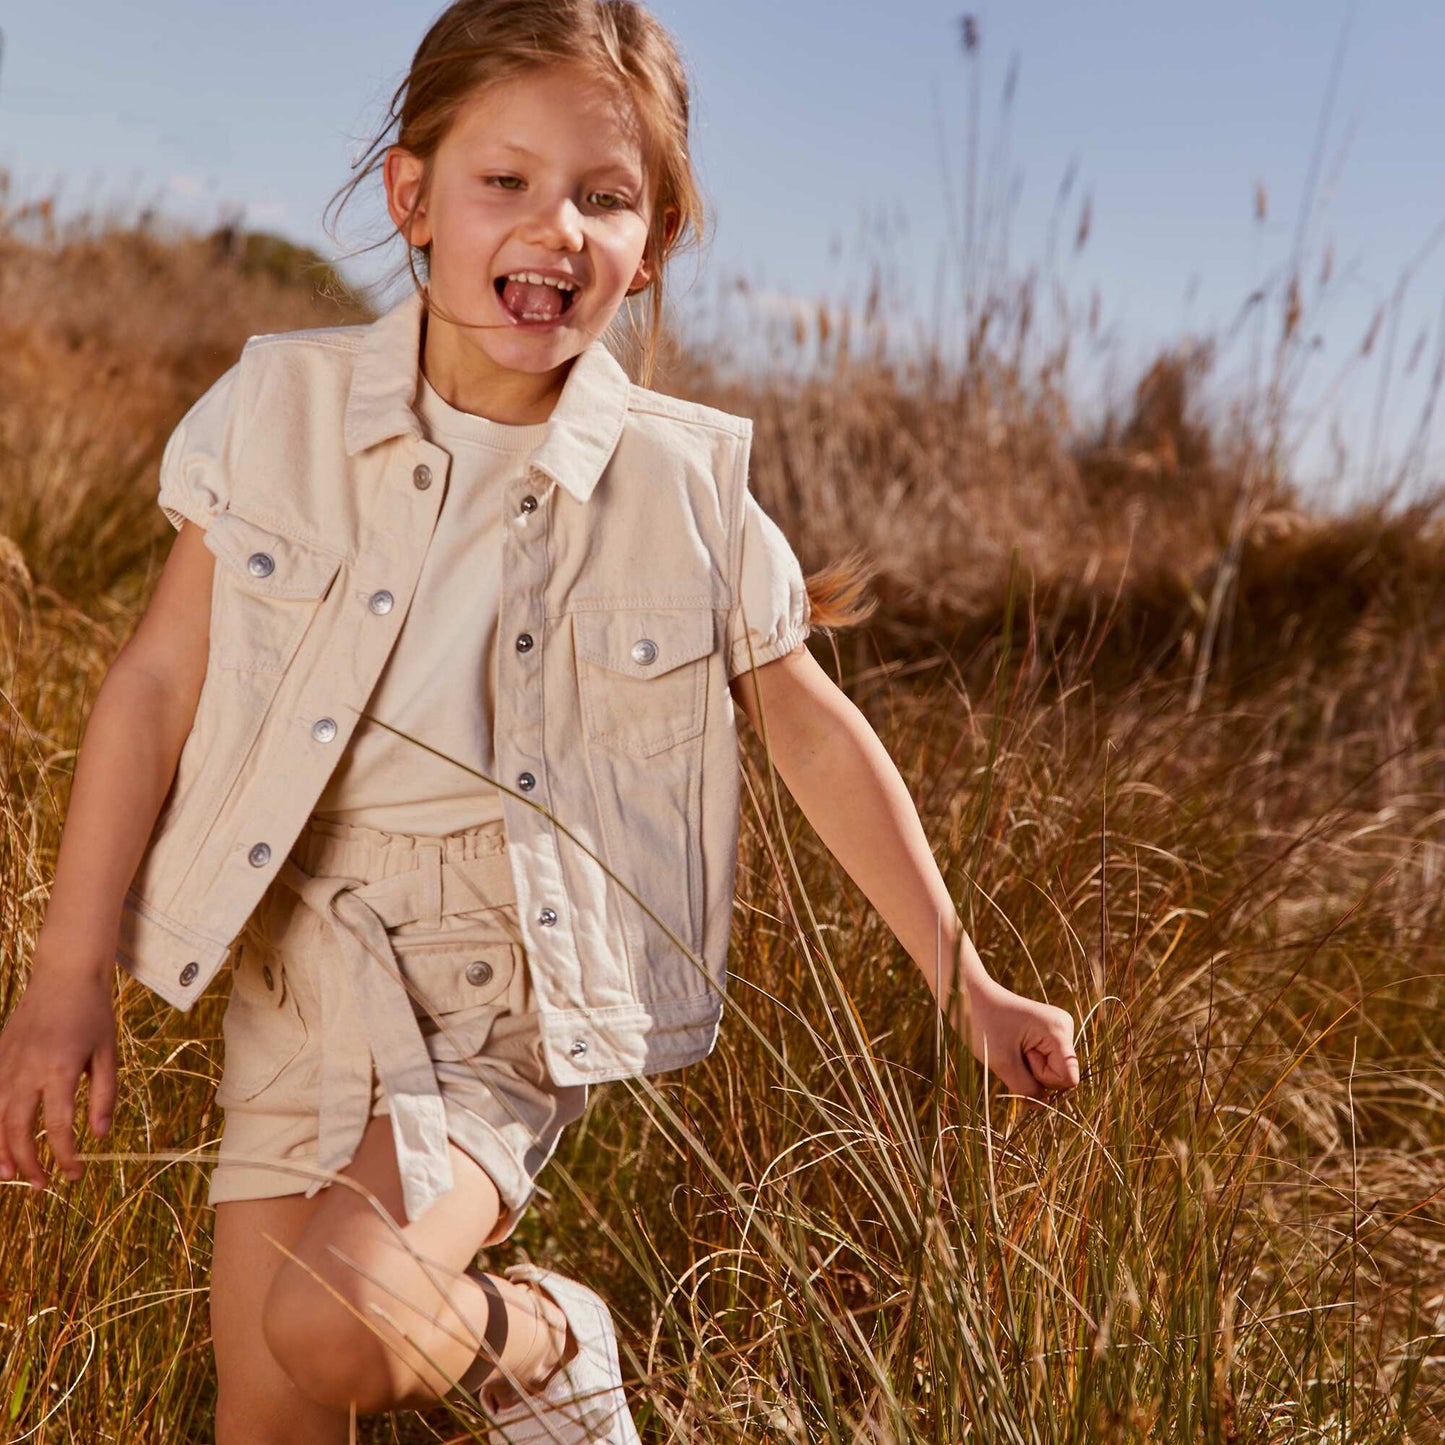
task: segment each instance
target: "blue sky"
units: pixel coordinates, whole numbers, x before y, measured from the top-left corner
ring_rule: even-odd
[[[950,240],[948,193],[961,211],[971,108],[978,92],[979,211],[991,216],[991,273],[1015,282],[1042,272],[1041,334],[1056,334],[1049,295],[1059,287],[1076,321],[1067,377],[1080,417],[1125,394],[1154,350],[1187,334],[1226,336],[1252,291],[1269,287],[1273,299],[1223,345],[1209,395],[1265,395],[1278,330],[1281,277],[1302,247],[1306,333],[1321,340],[1286,373],[1287,445],[1322,501],[1341,445],[1348,451],[1347,491],[1365,491],[1402,463],[1418,433],[1445,322],[1445,198],[1438,144],[1445,120],[1437,57],[1445,53],[1445,7],[1414,0],[1217,1],[1209,6],[1130,0],[965,5],[907,0],[886,7],[841,0],[656,0],[651,7],[677,37],[696,82],[694,157],[717,224],[700,266],[686,257],[673,277],[683,324],[704,328],[720,293],[742,274],[773,316],[825,296],[860,306],[873,265],[886,262],[897,331],[960,315],[958,276],[939,294],[941,268],[962,249]],[[210,227],[228,208],[334,256],[320,213],[375,125],[438,5],[386,0],[251,0],[246,6],[190,0],[54,0],[0,7],[0,161],[22,198],[58,190],[62,213],[153,204],[179,220]],[[1389,306],[1410,265],[1417,267],[1368,359],[1355,356],[1378,307]],[[343,240],[371,239],[380,211],[354,202],[342,216]],[[957,37],[965,7],[977,18],[981,47],[968,62]],[[386,269],[373,258],[342,267],[367,284]],[[1439,479],[1445,444],[1430,436],[1426,479]],[[1097,292],[1101,330],[1091,341],[1079,326]],[[1091,233],[1081,252],[1071,244],[1087,197]],[[1317,286],[1325,245],[1332,251],[1332,278]],[[1017,65],[1012,107],[1001,107],[1007,74]],[[1268,196],[1266,220],[1253,218],[1257,186]],[[1073,193],[1060,209],[1059,188],[1072,167]]]

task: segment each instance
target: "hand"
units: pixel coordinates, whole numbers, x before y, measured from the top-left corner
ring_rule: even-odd
[[[961,999],[956,1007],[966,1009],[969,1027],[968,1044],[975,1056],[986,1063],[1015,1094],[1022,1095],[1037,1105],[1049,1090],[1075,1089],[1079,1082],[1079,1066],[1073,1046],[1074,1022],[1067,1010],[1016,994],[991,978],[982,978],[969,990],[966,1005]]]
[[[89,1128],[97,1138],[107,1133],[116,1095],[116,1029],[110,976],[53,964],[35,967],[28,987],[0,1034],[0,1181],[22,1175],[38,1190],[49,1182],[38,1157],[36,1135],[37,1107],[43,1103],[46,1133],[59,1168],[73,1182],[79,1180],[84,1168],[75,1151],[74,1122],[76,1092],[81,1075],[90,1074]]]

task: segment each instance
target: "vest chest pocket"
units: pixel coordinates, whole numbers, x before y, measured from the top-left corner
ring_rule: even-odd
[[[204,534],[205,544],[217,559],[213,583],[209,648],[214,666],[227,669],[278,674],[284,672],[341,565],[341,557],[228,510],[214,517]]]
[[[644,758],[700,735],[705,725],[708,659],[715,646],[715,612],[709,607],[671,608],[654,606],[571,613],[584,730],[589,742]]]

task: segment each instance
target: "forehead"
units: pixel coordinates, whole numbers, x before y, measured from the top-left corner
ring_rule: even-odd
[[[563,154],[575,159],[628,161],[641,166],[644,152],[644,135],[639,116],[630,98],[621,87],[605,85],[574,69],[554,68],[490,84],[472,95],[458,112],[444,144],[468,150],[511,145],[540,156]]]

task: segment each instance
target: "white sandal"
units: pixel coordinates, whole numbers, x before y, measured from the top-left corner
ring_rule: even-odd
[[[506,1278],[542,1289],[563,1310],[577,1351],[554,1371],[540,1390],[491,1415],[488,1432],[491,1445],[642,1445],[624,1397],[616,1338],[611,1315],[601,1297],[581,1283],[524,1262],[505,1268]]]

